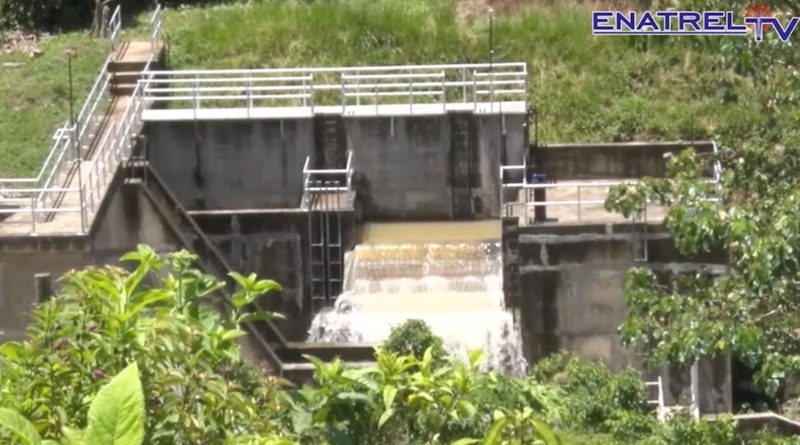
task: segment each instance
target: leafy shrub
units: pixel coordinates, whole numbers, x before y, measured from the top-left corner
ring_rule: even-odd
[[[613,412],[609,418],[604,423],[604,429],[608,431],[616,439],[623,443],[633,443],[642,438],[651,435],[658,430],[660,426],[655,416],[634,412],[619,410]]]
[[[324,363],[309,356],[316,368],[315,377],[316,389],[307,388],[284,393],[290,408],[286,430],[293,432],[292,438],[303,443],[348,443],[366,445],[407,444],[473,444],[481,442],[487,444],[535,444],[558,445],[558,438],[529,406],[519,407],[504,400],[489,400],[479,397],[479,388],[489,382],[478,370],[481,355],[479,351],[472,353],[467,364],[452,357],[437,367],[430,348],[418,359],[413,355],[400,355],[380,349],[376,352],[377,366],[365,369],[349,368],[340,361]]]
[[[630,369],[614,375],[603,364],[586,362],[578,358],[563,354],[557,354],[544,360],[533,369],[533,375],[537,380],[554,383],[562,388],[567,395],[564,404],[567,415],[566,424],[573,424],[592,431],[610,432],[608,427],[615,425],[612,420],[621,411],[637,414],[643,414],[647,411],[645,386],[641,377],[637,371]]]
[[[425,352],[430,348],[433,356],[437,360],[446,357],[447,353],[443,345],[443,341],[441,337],[435,335],[424,321],[411,319],[400,325],[393,328],[389,336],[384,345],[385,350],[390,353],[394,353],[400,355],[412,355],[418,359],[422,359]]]
[[[89,422],[85,431],[69,429],[68,438],[70,445],[141,445],[144,438],[145,408],[138,368],[134,362],[99,390],[89,408]],[[34,425],[16,411],[6,408],[0,408],[0,437],[7,435],[13,436],[25,444],[42,444],[42,438]],[[45,441],[43,445],[56,445],[55,441]]]
[[[274,404],[274,380],[264,379],[262,371],[241,360],[237,339],[245,334],[238,322],[248,319],[273,317],[270,313],[242,313],[240,309],[276,286],[275,282],[234,275],[241,288],[231,298],[234,307],[226,318],[205,305],[223,283],[192,268],[195,257],[185,252],[170,254],[165,260],[148,247],[140,246],[138,251],[125,255],[122,260],[136,265],[131,272],[115,267],[90,268],[66,274],[63,292],[34,310],[26,342],[9,342],[0,347],[0,405],[14,409],[37,424],[45,438],[62,439],[64,425],[86,426],[89,395],[95,394],[111,375],[117,374],[130,363],[139,363],[147,408],[146,444],[174,444],[221,443],[227,434],[264,433],[272,430],[270,419]],[[146,285],[148,281],[157,282],[157,286]]]
[[[638,445],[673,445],[696,444],[737,445],[743,443],[737,435],[735,422],[729,417],[722,416],[715,421],[697,421],[686,411],[681,411],[672,415],[666,423],[656,430],[654,434],[639,441]]]

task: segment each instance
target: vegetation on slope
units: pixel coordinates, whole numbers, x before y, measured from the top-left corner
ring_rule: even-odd
[[[791,105],[774,101],[776,94],[798,82],[790,63],[779,65],[768,63],[775,52],[790,50],[772,41],[757,45],[742,37],[596,37],[591,34],[591,3],[551,2],[547,5],[505,9],[494,21],[495,61],[521,61],[528,62],[530,103],[538,108],[544,142],[694,139],[713,137],[739,144],[744,140],[778,141],[783,131],[797,121],[797,117],[776,118],[776,108]],[[488,15],[463,14],[462,0],[364,0],[301,2],[265,0],[254,3],[170,11],[168,25],[171,46],[170,63],[176,68],[279,67],[488,62]],[[744,1],[680,1],[687,8],[744,10]]]
[[[782,112],[798,105],[798,89],[797,50],[771,40],[758,45],[743,37],[596,37],[591,35],[591,3],[558,1],[540,5],[505,0],[494,21],[495,61],[527,61],[529,72],[529,102],[540,111],[541,137],[544,142],[700,139],[712,137],[731,147],[752,144],[771,146],[797,137],[799,114]],[[166,28],[170,45],[169,63],[175,68],[223,68],[322,66],[481,62],[488,61],[488,18],[479,2],[471,0],[354,0],[302,2],[263,0],[219,6],[169,9]],[[0,175],[33,173],[50,144],[48,140],[57,125],[68,117],[66,98],[67,78],[60,50],[69,46],[78,46],[76,96],[82,99],[99,62],[104,43],[78,34],[65,34],[49,39],[42,57],[17,70],[0,69],[0,161]],[[683,8],[744,10],[745,1],[680,0]],[[4,55],[0,60],[21,57]]]
[[[83,32],[44,37],[39,45],[40,55],[32,57],[22,52],[0,52],[0,177],[18,177],[38,174],[42,162],[51,147],[53,134],[58,127],[69,120],[69,81],[66,52],[74,49],[73,70],[73,82],[76,116],[79,111],[106,55],[107,41],[93,39]]]

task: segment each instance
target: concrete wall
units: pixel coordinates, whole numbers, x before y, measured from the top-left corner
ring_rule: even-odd
[[[284,120],[209,121],[151,122],[146,124],[144,131],[148,142],[147,154],[153,166],[187,209],[297,208],[302,196],[302,170],[305,159],[314,150],[314,128],[311,118]]]
[[[616,369],[636,362],[631,352],[622,348],[615,330],[625,320],[625,304],[622,286],[623,276],[630,268],[644,264],[663,276],[697,270],[703,266],[722,274],[724,259],[717,255],[692,261],[680,257],[664,229],[658,226],[649,226],[647,236],[647,262],[635,261],[642,236],[632,224],[562,225],[550,224],[518,228],[518,259],[520,294],[518,299],[528,338],[526,342],[527,354],[532,360],[562,349],[574,351],[589,359],[602,360]]]
[[[260,277],[277,281],[283,287],[280,292],[266,295],[262,301],[265,307],[281,312],[288,320],[275,322],[290,341],[305,341],[308,327],[312,317],[308,277],[308,214],[303,212],[227,213],[221,214],[194,215],[196,222],[225,257],[232,269],[244,274],[256,273]],[[343,244],[347,248],[352,245],[354,233],[353,212],[341,212]]]
[[[85,237],[40,237],[0,238],[0,330],[4,333],[0,340],[21,339],[29,319],[29,314],[36,302],[33,276],[37,273],[50,273],[53,286],[57,289],[59,285],[56,280],[68,271],[90,265],[117,264],[122,254],[135,249],[138,243],[148,243],[162,253],[180,249],[179,243],[167,230],[160,218],[135,187],[120,187],[108,200],[101,214],[92,239]]]
[[[524,116],[474,115],[467,113],[469,140],[467,149],[453,148],[454,115],[403,117],[345,118],[341,137],[347,142],[341,147],[354,152],[356,175],[354,182],[365,220],[425,219],[450,219],[459,214],[454,208],[454,156],[466,157],[462,150],[469,151],[469,190],[472,203],[469,217],[480,218],[496,217],[498,212],[498,168],[502,156],[520,163],[526,148]],[[315,152],[323,141],[315,140],[315,122],[309,119],[180,122],[148,122],[145,129],[148,140],[148,153],[153,165],[188,209],[235,209],[298,208],[302,195],[302,169],[305,158]],[[506,135],[505,154],[503,150],[503,131]]]
[[[645,236],[632,224],[585,224],[581,225],[547,224],[514,228],[513,218],[504,220],[504,252],[507,256],[505,270],[519,269],[517,278],[509,275],[504,282],[507,304],[513,309],[521,323],[526,357],[532,362],[561,350],[569,351],[589,360],[603,361],[616,371],[628,366],[642,366],[637,352],[622,346],[617,331],[627,315],[622,284],[625,273],[632,267],[646,265],[665,280],[671,275],[690,272],[705,268],[716,274],[725,273],[724,258],[720,252],[698,259],[690,260],[679,256],[663,227],[650,225]],[[700,371],[703,391],[701,403],[705,412],[716,412],[730,407],[730,380],[723,364],[707,362]],[[673,403],[688,386],[688,374],[684,370],[671,373],[665,383],[667,403]],[[640,246],[645,238],[647,243],[647,262],[637,261]]]
[[[666,172],[664,155],[668,153],[676,154],[691,146],[699,153],[711,153],[713,148],[710,142],[696,141],[694,142],[660,143],[620,143],[598,144],[551,144],[538,148],[535,154],[536,169],[547,174],[549,179],[559,180],[592,179],[627,179],[647,176],[656,177],[664,177]]]

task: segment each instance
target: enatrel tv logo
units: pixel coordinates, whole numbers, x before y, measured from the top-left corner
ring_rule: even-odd
[[[756,3],[748,7],[744,15],[743,23],[737,23],[735,11],[647,11],[640,13],[633,11],[594,11],[592,15],[592,29],[594,35],[712,35],[716,36],[735,35],[747,36],[752,31],[755,42],[762,42],[765,31],[774,30],[783,42],[788,42],[800,22],[800,17],[793,17],[784,25],[772,12],[768,6]]]

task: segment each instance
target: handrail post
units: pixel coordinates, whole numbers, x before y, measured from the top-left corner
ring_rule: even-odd
[[[197,112],[199,108],[199,100],[198,96],[199,90],[198,92],[199,84],[199,75],[198,73],[195,77],[194,94],[194,118],[196,121],[197,117]]]
[[[446,91],[446,75],[445,71],[441,71],[442,81],[442,98],[443,114],[446,114],[446,106],[447,102]]]
[[[80,187],[79,192],[79,201],[81,224],[81,230],[82,234],[86,234],[86,206],[85,202],[84,189]]]
[[[32,234],[36,234],[36,198],[35,200],[36,195],[35,193],[31,193],[31,210]]]
[[[313,73],[309,74],[308,75],[310,85],[309,90],[309,98],[312,117],[314,114],[314,105],[315,107],[314,98],[314,78]]]
[[[473,89],[472,93],[473,109],[474,113],[477,109],[477,73],[474,69],[473,72]]]
[[[250,118],[251,116],[251,110],[253,106],[252,91],[252,76],[248,76],[247,95],[247,117]]]
[[[408,75],[408,82],[409,104],[409,114],[413,115],[413,98],[412,75],[411,77],[412,71],[410,67],[408,70],[409,77]]]
[[[492,113],[494,113],[494,107],[496,98],[495,94],[494,85],[494,71],[490,71],[490,91],[491,103],[490,108]]]
[[[340,80],[341,84],[340,92],[342,105],[342,116],[344,116],[346,111],[346,101],[345,78],[346,74],[342,71],[339,71]],[[356,93],[357,99],[359,91],[357,87]]]
[[[577,208],[578,222],[581,222],[581,187],[579,184],[577,187]]]
[[[467,98],[466,75],[466,67],[465,67],[463,68],[462,69],[462,103],[466,103]]]

